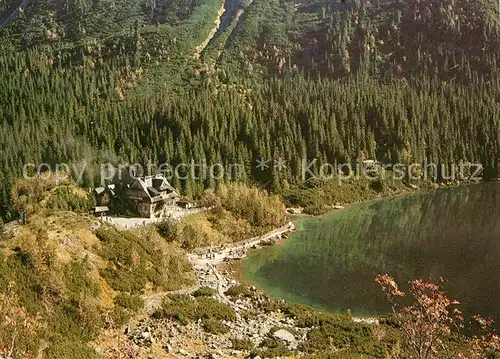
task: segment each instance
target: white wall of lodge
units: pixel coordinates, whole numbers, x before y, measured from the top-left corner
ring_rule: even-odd
[[[153,198],[150,198],[145,192],[136,190],[127,190],[126,196],[141,217],[148,218],[160,218],[165,216],[172,211],[172,207],[175,207],[178,199],[178,195],[173,195],[166,192],[161,192],[160,195]]]

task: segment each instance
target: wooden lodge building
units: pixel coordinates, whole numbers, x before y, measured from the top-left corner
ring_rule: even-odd
[[[165,216],[167,211],[171,210],[177,203],[180,197],[172,186],[168,182],[163,175],[154,175],[156,176],[151,176],[135,178],[133,182],[127,185],[124,189],[124,195],[126,199],[136,210],[141,217],[152,218],[159,218]]]
[[[99,187],[94,189],[94,194],[96,198],[97,208],[101,209],[105,206],[116,213],[142,217],[143,218],[160,218],[166,216],[173,208],[177,206],[180,196],[163,175],[157,173],[157,175],[142,177],[129,177],[125,180],[115,184],[111,184],[105,187]]]

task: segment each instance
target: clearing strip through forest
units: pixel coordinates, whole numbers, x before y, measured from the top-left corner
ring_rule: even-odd
[[[205,40],[199,45],[196,48],[194,55],[193,54],[194,59],[199,59],[203,51],[208,45],[217,32],[221,23],[221,18],[224,13],[226,10],[224,4],[225,6],[225,2],[226,1],[222,0],[221,5],[218,11],[217,16],[214,22],[214,26],[209,32]]]

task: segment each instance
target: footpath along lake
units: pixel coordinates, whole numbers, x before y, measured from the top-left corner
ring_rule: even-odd
[[[356,204],[340,211],[316,218],[306,218],[296,221],[297,231],[285,244],[264,248],[251,254],[243,264],[243,270],[245,277],[272,295],[291,301],[301,302],[334,312],[345,312],[349,310],[355,315],[374,315],[387,313],[389,309],[374,278],[378,273],[390,273],[405,290],[407,281],[414,278],[444,277],[449,280],[445,287],[451,297],[460,301],[467,315],[478,313],[494,318],[498,329],[500,320],[500,183],[496,182],[424,192]]]

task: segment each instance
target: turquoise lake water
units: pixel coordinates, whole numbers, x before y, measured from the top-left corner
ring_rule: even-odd
[[[477,313],[492,317],[499,325],[500,319],[500,183],[487,183],[471,186],[436,190],[357,204],[322,217],[303,219],[296,222],[299,229],[286,243],[256,251],[242,265],[246,277],[274,296],[311,305],[336,312],[350,311],[358,315],[373,315],[386,313],[389,309],[374,278],[379,273],[389,273],[405,288],[405,283],[414,278],[445,277],[448,281],[445,287],[450,296],[460,301],[466,314]]]

